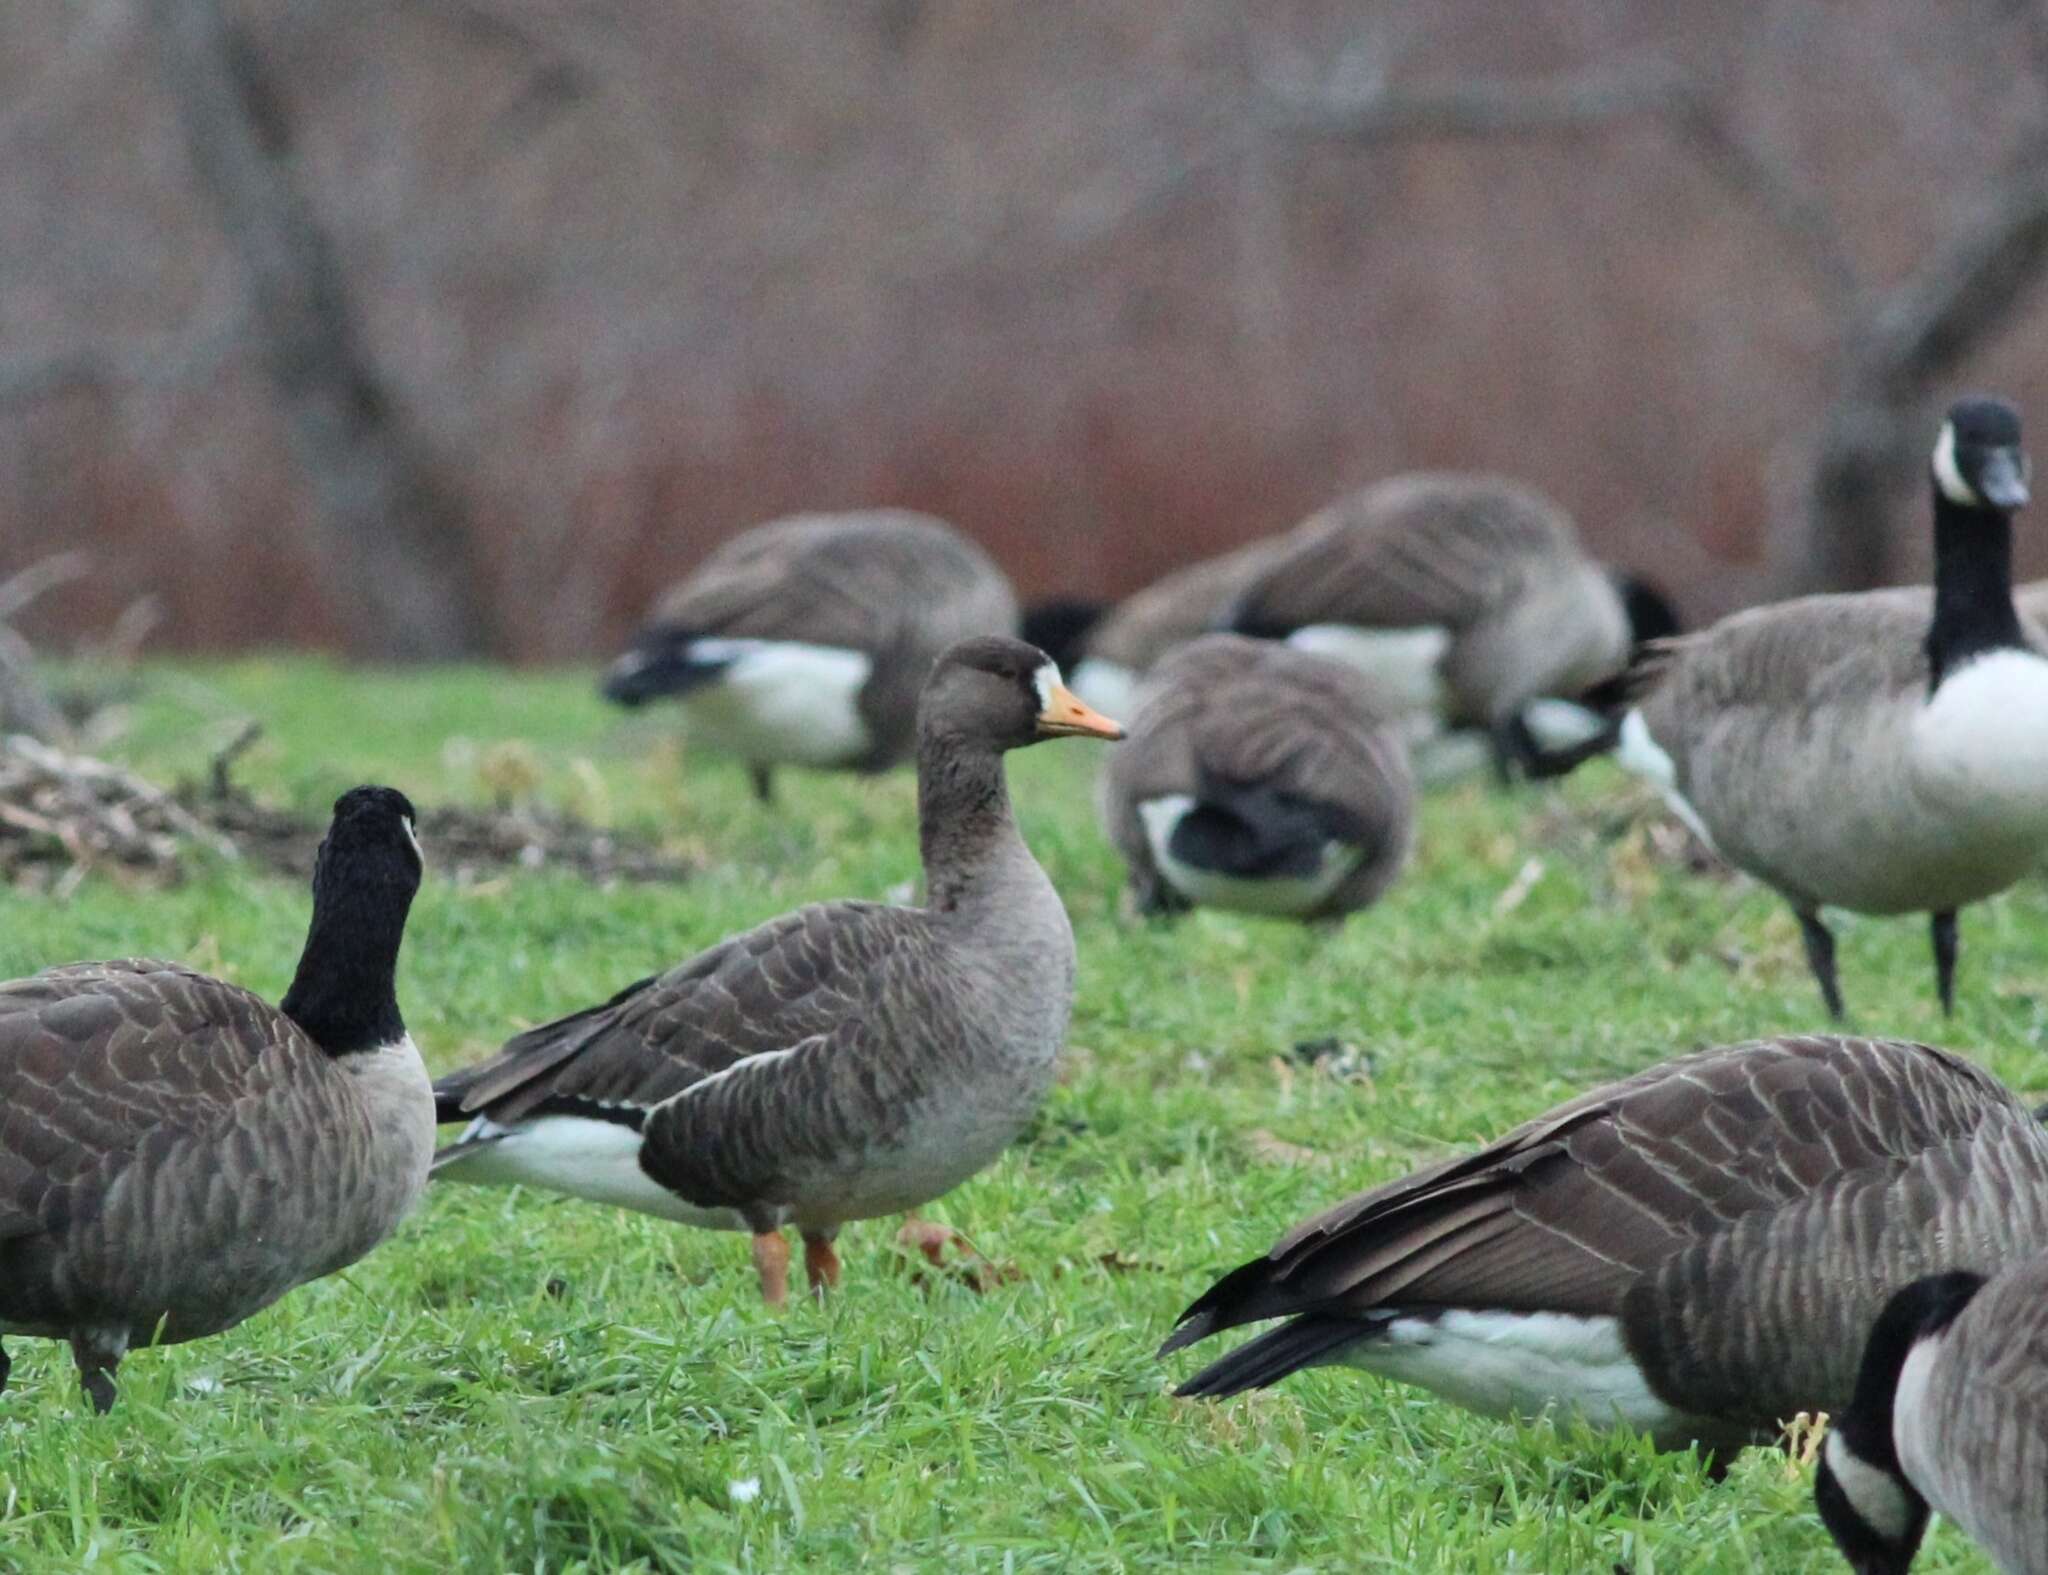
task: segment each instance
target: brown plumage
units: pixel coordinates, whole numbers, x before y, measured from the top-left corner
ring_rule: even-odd
[[[645,626],[606,676],[606,694],[625,705],[671,695],[687,702],[695,727],[753,767],[764,797],[770,768],[785,763],[875,771],[899,764],[913,751],[916,697],[937,656],[955,641],[975,635],[1015,633],[1019,613],[1009,582],[984,551],[945,522],[905,509],[791,516],[752,528],[727,542],[657,602]]]
[[[1504,726],[1532,698],[1577,696],[1623,669],[1630,649],[1630,623],[1619,590],[1605,570],[1586,556],[1569,516],[1554,502],[1520,483],[1492,476],[1419,473],[1390,478],[1334,503],[1292,531],[1242,588],[1227,614],[1228,628],[1258,637],[1289,638],[1309,629],[1435,632],[1439,644],[1391,659],[1420,666],[1398,676],[1403,690],[1449,725]],[[1369,671],[1386,657],[1364,646],[1356,657]]]
[[[816,1275],[837,1275],[829,1244],[844,1221],[901,1211],[941,1194],[990,1163],[1036,1110],[1049,1084],[1070,1011],[1075,963],[1072,934],[1059,898],[1016,830],[1003,777],[1002,752],[1060,733],[1118,736],[1118,729],[1067,696],[1041,651],[1012,639],[976,639],[952,648],[933,671],[919,710],[919,820],[928,902],[923,908],[840,901],[804,908],[748,931],[597,1006],[518,1036],[494,1058],[437,1084],[442,1120],[470,1120],[469,1132],[436,1163],[451,1180],[530,1183],[695,1224],[754,1232],[765,1295],[779,1301],[787,1254],[777,1233],[788,1222],[803,1231]]]
[[[1924,1274],[1958,1266],[1990,1271],[2048,1245],[2048,1136],[2006,1088],[1958,1055],[1912,1043],[1816,1037],[1779,1039],[1699,1051],[1569,1101],[1485,1148],[1359,1195],[1290,1232],[1270,1252],[1227,1275],[1185,1312],[1165,1351],[1258,1319],[1290,1319],[1196,1375],[1179,1392],[1220,1395],[1272,1383],[1301,1367],[1339,1361],[1420,1382],[1480,1410],[1517,1415],[1551,1403],[1586,1411],[1597,1425],[1620,1417],[1665,1445],[1737,1445],[1764,1437],[1798,1410],[1840,1409],[1853,1389],[1861,1338],[1890,1292]]]
[[[1200,902],[1314,919],[1342,915],[1378,899],[1403,866],[1412,846],[1414,789],[1398,721],[1377,708],[1363,679],[1340,664],[1270,643],[1219,633],[1195,640],[1170,654],[1146,680],[1129,739],[1104,762],[1098,797],[1105,830],[1129,866],[1131,888],[1142,911],[1153,911]]]
[[[425,1184],[434,1128],[429,1082],[390,994],[399,938],[420,871],[407,803],[387,789],[360,789],[342,799],[315,877],[315,916],[297,978],[281,1009],[238,987],[163,961],[127,960],[63,967],[0,985],[0,1332],[69,1340],[89,1396],[102,1411],[114,1401],[113,1370],[131,1344],[182,1342],[226,1330],[298,1285],[351,1263],[388,1235]]]

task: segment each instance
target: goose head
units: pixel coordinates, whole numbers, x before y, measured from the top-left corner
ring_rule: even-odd
[[[1024,641],[1005,637],[978,637],[956,643],[941,655],[924,687],[919,710],[920,729],[927,737],[946,737],[1007,750],[1055,737],[1080,736],[1115,740],[1124,737],[1123,727],[1085,704],[1065,687],[1057,664],[1039,648]]]
[[[1995,398],[1971,397],[1953,403],[1940,430],[1930,463],[1935,484],[1943,498],[1959,507],[2008,513],[2028,504],[2030,465],[2021,443],[2020,417],[2011,405]]]
[[[1981,1275],[1958,1271],[1923,1278],[1897,1292],[1880,1314],[1867,1343],[1851,1405],[1829,1430],[1815,1475],[1815,1501],[1823,1522],[1857,1575],[1906,1575],[1929,1523],[1929,1505],[1904,1474],[1895,1444],[1895,1410],[1902,1372],[1917,1347],[1945,1331],[1985,1283]]]

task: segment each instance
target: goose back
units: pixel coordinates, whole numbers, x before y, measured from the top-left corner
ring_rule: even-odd
[[[1479,1151],[1361,1194],[1290,1232],[1266,1255],[1232,1272],[1189,1308],[1168,1350],[1251,1320],[1288,1316],[1315,1338],[1306,1360],[1383,1361],[1387,1328],[1409,1309],[1610,1319],[1645,1383],[1676,1418],[1660,1442],[1741,1443],[1801,1410],[1840,1409],[1854,1389],[1862,1337],[1892,1291],[1926,1273],[1957,1267],[1991,1270],[2048,1244],[2048,1136],[2006,1088],[1958,1055],[1908,1042],[1820,1037],[1776,1039],[1697,1052],[1571,1100]],[[1190,1382],[1194,1392],[1230,1392],[1233,1362],[1265,1383],[1306,1361],[1260,1366],[1256,1341]],[[1261,1337],[1284,1355],[1287,1329]]]
[[[1187,799],[1199,804],[1257,793],[1290,810],[1313,833],[1318,856],[1326,843],[1337,842],[1354,861],[1343,877],[1299,913],[1305,918],[1344,913],[1374,901],[1396,877],[1412,849],[1414,787],[1397,720],[1377,708],[1360,676],[1337,663],[1273,644],[1220,633],[1203,637],[1171,653],[1148,678],[1129,739],[1106,759],[1097,800],[1107,834],[1126,861],[1142,903],[1166,881],[1144,819],[1146,804]]]
[[[1331,505],[1296,528],[1245,585],[1229,614],[1229,627],[1256,636],[1285,639],[1316,628],[1441,632],[1441,706],[1452,721],[1485,724],[1502,719],[1531,697],[1577,695],[1624,668],[1631,637],[1625,608],[1606,572],[1584,555],[1569,515],[1541,493],[1500,477],[1418,473],[1388,479]]]
[[[1018,626],[1018,605],[1007,578],[982,549],[945,522],[912,511],[883,509],[840,514],[803,514],[757,526],[728,541],[658,602],[637,644],[707,640],[780,642],[856,653],[867,662],[855,701],[865,738],[857,758],[843,763],[879,770],[907,758],[914,745],[916,696],[938,655],[955,641],[977,634],[1009,634]]]
[[[295,1287],[354,1261],[383,1239],[414,1204],[425,1182],[433,1143],[432,1101],[424,1068],[409,1039],[390,1047],[330,1057],[275,1008],[245,990],[167,962],[123,960],[56,969],[0,986],[0,1082],[10,1093],[0,1117],[0,1330],[58,1337],[83,1326],[118,1333],[118,1345],[189,1340],[227,1329]]]

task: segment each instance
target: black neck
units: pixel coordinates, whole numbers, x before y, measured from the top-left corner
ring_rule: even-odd
[[[1963,504],[1950,499],[1937,484],[1934,489],[1935,529],[1935,609],[1925,646],[1931,662],[1931,689],[1975,656],[1999,649],[2025,649],[2025,642],[2012,597],[2012,519],[2007,511]]]
[[[926,736],[918,757],[918,798],[921,852],[929,906],[942,912],[958,907],[1004,846],[1018,840],[1006,784],[1001,751],[986,742]]]
[[[395,992],[395,972],[411,896],[408,889],[386,885],[348,885],[335,878],[332,867],[324,866],[316,875],[313,918],[293,983],[280,1006],[323,1050],[336,1057],[393,1043],[406,1034]]]

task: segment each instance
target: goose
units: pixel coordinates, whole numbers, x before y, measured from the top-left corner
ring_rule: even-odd
[[[1191,1377],[1175,1393],[1218,1397],[1272,1384],[1302,1368],[1338,1363],[1421,1386],[1482,1415],[1528,1417],[1554,1406],[1604,1426],[1619,1421],[1669,1450],[1696,1444],[1711,1454],[1769,1438],[1797,1411],[1840,1410],[1854,1389],[1860,1340],[1891,1292],[1925,1274],[1963,1267],[1985,1273],[2048,1247],[2048,1133],[2003,1085],[1959,1055],[1913,1042],[1789,1036],[1693,1052],[1568,1101],[1483,1148],[1355,1196],[1287,1233],[1270,1251],[1224,1276],[1184,1312],[1161,1355],[1254,1320],[1287,1319]]]
[[[1906,1575],[1934,1510],[1948,1517],[1989,1552],[2005,1575],[2048,1575],[2048,1257],[2035,1257],[1991,1278],[1964,1270],[1926,1277],[1897,1292],[1877,1320],[1866,1345],[1853,1399],[1826,1435],[1815,1478],[1815,1500],[1824,1523],[1858,1575]]]
[[[1624,671],[1634,646],[1678,627],[1669,602],[1649,582],[1609,570],[1586,556],[1571,519],[1559,505],[1531,487],[1497,476],[1420,472],[1391,477],[1338,501],[1297,526],[1238,591],[1221,625],[1243,635],[1280,640],[1357,666],[1411,716],[1420,768],[1432,780],[1462,770],[1471,757],[1461,735],[1482,729],[1500,771],[1533,765],[1551,750],[1567,750],[1602,731],[1602,716],[1579,701],[1607,697],[1603,687]]]
[[[913,1209],[990,1165],[1036,1111],[1050,1084],[1071,1006],[1077,956],[1065,909],[1013,822],[1003,769],[1004,752],[1057,736],[1121,737],[1121,728],[1072,697],[1044,653],[1015,639],[982,636],[950,647],[928,678],[918,710],[918,796],[925,907],[842,900],[801,908],[734,937],[595,1006],[518,1035],[496,1056],[435,1085],[441,1121],[469,1123],[460,1140],[436,1158],[436,1176],[475,1183],[532,1185],[701,1227],[749,1231],[763,1299],[779,1307],[787,1296],[787,1224],[801,1232],[810,1284],[820,1293],[840,1277],[833,1241],[843,1223]]]
[[[190,1341],[229,1329],[299,1285],[355,1262],[388,1235],[418,1199],[427,1179],[436,1128],[429,1078],[400,1015],[393,980],[405,923],[423,868],[410,801],[390,788],[360,787],[341,796],[315,862],[312,921],[292,985],[276,1008],[242,988],[168,962],[134,959],[68,965],[0,985],[0,1333],[69,1341],[87,1398],[103,1414],[116,1400],[115,1370],[131,1345]],[[0,1350],[0,1389],[10,1365]]]
[[[1090,704],[1115,714],[1134,714],[1137,684],[1160,659],[1179,646],[1214,628],[1236,594],[1275,549],[1278,540],[1270,538],[1251,542],[1229,552],[1176,569],[1110,608],[1086,635],[1073,676],[1073,689]]]
[[[1413,837],[1413,785],[1399,724],[1376,710],[1365,686],[1352,669],[1304,652],[1228,634],[1212,634],[1175,650],[1147,678],[1128,741],[1108,758],[1100,780],[1099,807],[1106,832],[1126,861],[1135,904],[1147,914],[1196,904],[1309,919],[1338,917],[1376,901],[1410,855]]]
[[[1652,785],[1722,859],[1774,888],[1792,905],[1828,1013],[1843,1016],[1832,934],[1819,913],[1824,904],[1870,914],[1930,913],[1937,991],[1944,1012],[1953,1011],[1958,909],[2014,885],[2048,848],[2048,660],[2032,644],[2013,603],[2011,513],[2027,501],[2027,469],[2016,411],[1996,399],[1969,398],[1954,403],[1941,427],[1932,462],[1936,572],[1931,618],[1925,589],[1814,596],[1750,610],[1653,650],[1643,662],[1637,700],[1621,722],[1617,762]]]
[[[773,768],[784,764],[874,772],[894,767],[913,752],[915,698],[940,651],[968,635],[1015,634],[1019,609],[1006,577],[980,548],[939,519],[902,509],[791,516],[754,527],[722,545],[693,574],[668,591],[602,682],[606,698],[629,708],[666,695],[682,700],[692,729],[748,766],[758,799],[773,799]]]

